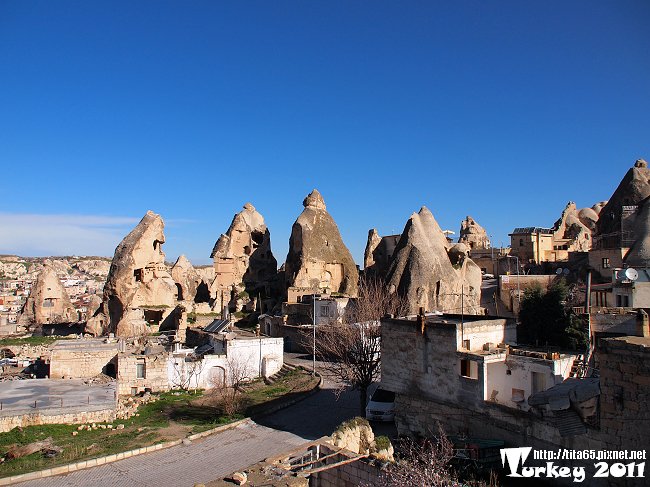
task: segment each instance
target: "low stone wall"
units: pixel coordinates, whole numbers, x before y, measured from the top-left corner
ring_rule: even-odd
[[[79,412],[58,413],[54,411],[49,412],[46,410],[32,413],[0,416],[0,432],[7,432],[16,427],[23,427],[48,424],[78,424],[107,422],[114,421],[116,412],[114,408],[106,409],[90,410]]]
[[[310,476],[310,486],[317,487],[356,487],[360,485],[375,485],[381,471],[379,467],[365,459],[361,459],[330,469],[321,471]]]
[[[603,340],[603,348],[596,356],[600,377],[601,394],[600,403],[600,424],[601,430],[608,440],[608,446],[612,449],[646,449],[650,435],[650,411],[648,407],[650,382],[650,337],[622,337]]]

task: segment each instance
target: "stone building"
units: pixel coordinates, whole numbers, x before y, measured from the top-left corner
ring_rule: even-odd
[[[169,353],[160,347],[151,347],[121,352],[118,357],[118,369],[117,373],[118,385],[118,395],[135,395],[144,391],[159,392],[172,389],[175,385],[170,383],[168,370],[171,357]]]
[[[317,190],[313,190],[303,201],[304,210],[293,225],[289,243],[289,249],[285,265],[285,273],[287,300],[295,303],[301,295],[326,292],[343,294],[350,297],[356,297],[358,292],[358,270],[352,256],[342,240],[339,230],[334,220],[326,210],[326,206],[321,195]]]
[[[73,378],[91,378],[103,374],[116,378],[118,363],[117,357],[118,353],[118,342],[104,339],[95,339],[91,340],[63,340],[55,342],[53,346],[50,359],[50,378],[54,379]]]
[[[510,446],[528,446],[538,449],[644,449],[650,427],[645,388],[650,382],[650,345],[646,323],[642,337],[603,338],[595,354],[600,378],[572,376],[573,355],[560,352],[537,351],[512,345],[513,337],[505,320],[461,320],[457,317],[436,316],[414,319],[382,319],[382,388],[395,392],[396,425],[400,434],[435,435],[436,422],[441,422],[448,434],[476,438],[490,438],[503,441]],[[563,466],[575,464],[568,461]]]
[[[18,324],[23,326],[49,324],[50,323],[66,323],[78,321],[78,314],[71,301],[54,268],[50,265],[50,261],[46,261],[44,268],[38,275],[31,289],[27,299],[18,318]]]
[[[242,305],[246,305],[256,297],[270,298],[273,293],[271,289],[271,284],[275,279],[277,271],[277,262],[272,253],[271,249],[270,232],[267,227],[262,216],[251,203],[246,203],[242,211],[236,214],[227,232],[221,235],[215,244],[210,256],[214,263],[215,278],[211,285],[211,292],[215,299],[214,308],[219,311],[225,306],[236,307],[237,298],[242,296]]]

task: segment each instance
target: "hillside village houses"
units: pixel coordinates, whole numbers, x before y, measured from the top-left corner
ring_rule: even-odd
[[[104,274],[95,272],[99,264],[48,262],[31,275],[11,275],[2,281],[0,333],[13,335],[26,329],[58,334],[75,329],[80,339],[58,341],[47,350],[34,350],[31,359],[47,366],[41,382],[108,377],[117,397],[226,384],[236,367],[246,379],[268,378],[283,368],[285,351],[311,351],[311,331],[332,322],[345,323],[346,311],[357,303],[360,277],[380,279],[388,292],[405,299],[404,315],[381,317],[382,387],[396,394],[395,417],[399,434],[431,435],[437,420],[453,435],[497,439],[508,444],[540,447],[641,448],[649,435],[646,386],[650,383],[650,333],[646,309],[650,308],[650,174],[644,160],[635,163],[609,200],[580,210],[570,201],[553,227],[518,227],[512,232],[510,248],[493,248],[489,234],[469,215],[462,221],[458,242],[450,241],[426,206],[410,215],[401,234],[381,237],[375,229],[369,232],[362,271],[357,267],[321,194],[315,189],[303,200],[303,209],[293,225],[285,263],[279,268],[271,250],[270,233],[261,214],[248,202],[211,249],[212,266],[197,269],[182,255],[173,266],[165,263],[163,219],[150,211],[117,247],[112,262],[104,264]],[[577,297],[573,312],[583,318],[590,340],[587,350],[567,350],[518,344],[517,320],[525,290],[533,285],[547,288],[562,277],[570,281]],[[484,290],[496,291],[501,303],[490,316],[484,304]],[[483,280],[492,273],[499,281]]]

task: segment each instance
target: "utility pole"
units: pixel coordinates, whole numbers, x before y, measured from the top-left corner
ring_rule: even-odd
[[[316,296],[316,292],[314,292],[313,299],[313,355],[312,360],[313,364],[312,369],[312,376],[315,376],[316,370],[316,356],[315,358],[316,350]]]
[[[464,281],[461,285],[461,344],[463,344],[464,340]]]

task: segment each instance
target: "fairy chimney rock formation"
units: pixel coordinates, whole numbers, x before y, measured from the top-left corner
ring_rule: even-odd
[[[482,277],[480,268],[467,256],[468,247],[462,243],[450,246],[444,234],[432,214],[425,206],[418,213],[414,213],[407,222],[396,249],[387,279],[390,292],[397,292],[406,299],[410,313],[417,313],[422,306],[426,311],[438,311],[449,313],[481,314],[480,299]]]
[[[376,229],[371,229],[368,234],[368,238],[364,256],[364,275],[368,277],[374,277],[384,279],[389,269],[393,254],[399,241],[400,235],[380,236]]]
[[[650,171],[645,160],[638,158],[633,167],[629,169],[607,203],[600,212],[597,224],[596,239],[594,243],[595,248],[610,249],[629,247],[634,239],[633,230],[635,225],[634,220],[637,208],[650,194]]]
[[[578,210],[575,203],[570,201],[562,212],[560,219],[556,221],[553,227],[553,237],[554,245],[568,251],[585,252],[590,251],[592,244],[592,234],[599,216],[593,208],[585,208]]]
[[[65,323],[78,321],[78,315],[51,262],[47,260],[42,270],[36,278],[18,319],[18,324],[26,326],[50,323]]]
[[[293,225],[289,243],[289,249],[285,265],[285,272],[289,301],[299,295],[325,291],[344,294],[351,297],[356,297],[358,292],[358,270],[350,252],[343,242],[337,225],[326,209],[325,203],[320,193],[314,189],[303,201],[304,209]]]
[[[150,331],[147,322],[160,322],[173,311],[176,302],[177,288],[165,265],[165,255],[161,249],[165,241],[163,219],[158,215],[149,210],[139,223],[122,241],[116,249],[104,289],[103,304],[103,314],[106,319],[107,332],[112,332],[121,337],[130,337],[142,335]]]
[[[461,222],[461,225],[458,243],[466,244],[470,249],[490,249],[490,241],[486,232],[471,216],[467,216],[466,219]]]
[[[270,232],[267,227],[263,217],[252,204],[246,203],[241,211],[235,215],[227,232],[219,237],[210,256],[213,260],[215,275],[211,290],[216,299],[214,308],[219,310],[230,302],[235,299],[236,295],[243,292],[252,299],[257,294],[264,291],[267,283],[274,278],[277,272],[277,262],[272,253],[271,248]]]
[[[640,268],[646,268],[650,267],[650,197],[644,200],[641,204],[634,221],[634,228],[633,232],[636,238],[630,249],[625,257],[624,261],[627,265]]]
[[[176,297],[177,301],[182,301],[186,300],[190,301],[194,299],[197,293],[197,290],[201,282],[201,278],[185,255],[180,255],[171,270],[171,276],[175,283],[176,289]]]

